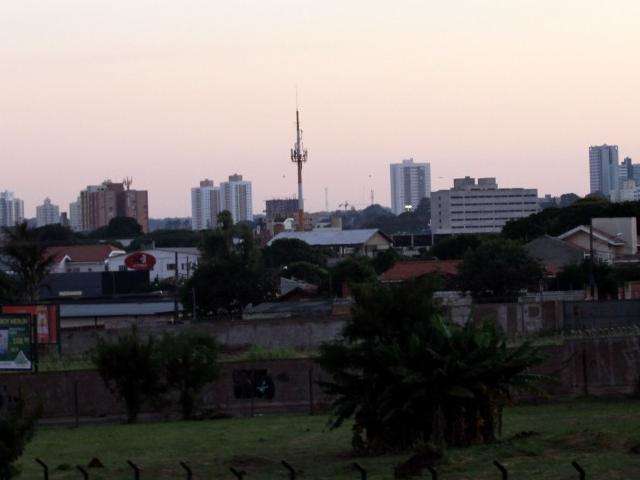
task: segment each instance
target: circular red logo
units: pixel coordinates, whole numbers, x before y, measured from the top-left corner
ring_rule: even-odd
[[[129,269],[138,270],[151,270],[154,266],[156,264],[156,260],[154,256],[143,252],[136,252],[131,254],[125,258],[125,264]]]

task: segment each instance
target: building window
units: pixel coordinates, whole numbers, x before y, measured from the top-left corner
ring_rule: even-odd
[[[127,269],[126,265],[120,265],[118,268],[119,271],[126,271]]]
[[[176,264],[174,263],[170,263],[168,264],[167,265],[167,270],[173,271],[171,270],[176,270]]]

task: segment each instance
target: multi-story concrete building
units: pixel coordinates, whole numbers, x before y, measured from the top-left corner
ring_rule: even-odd
[[[409,210],[415,209],[423,198],[429,198],[431,189],[430,163],[415,163],[413,158],[403,160],[402,163],[390,164],[390,178],[392,211],[397,215]]]
[[[235,174],[228,177],[228,181],[220,183],[220,202],[221,210],[228,210],[231,214],[234,222],[249,221],[253,221],[252,202],[252,185],[250,181],[243,180],[241,175]]]
[[[608,198],[614,197],[619,187],[619,183],[620,171],[618,159],[618,145],[605,145],[598,146],[589,146],[589,153],[590,185],[590,193],[599,193]]]
[[[200,182],[200,186],[191,189],[191,221],[193,230],[201,230],[215,228],[217,224],[217,217],[221,210],[220,199],[220,188],[215,186],[212,180],[206,179]]]
[[[80,207],[83,231],[91,231],[107,225],[115,217],[132,217],[141,225],[143,232],[148,232],[149,227],[148,210],[148,194],[146,190],[139,191],[126,188],[124,183],[115,183],[107,180],[100,185],[88,187],[80,193]]]
[[[81,200],[80,195],[76,201],[69,203],[69,218],[70,228],[74,231],[82,231],[83,227],[82,220],[82,211]]]
[[[473,177],[454,179],[453,189],[431,192],[431,227],[434,234],[494,233],[498,233],[509,220],[525,217],[539,211],[538,196],[537,189],[511,188],[498,188],[495,178],[479,178],[477,182]]]
[[[0,226],[11,227],[24,220],[24,202],[20,199],[16,198],[13,192],[8,191],[0,192]]]
[[[47,196],[44,200],[43,204],[36,207],[36,221],[37,227],[40,227],[51,224],[56,224],[60,223],[60,211],[58,205],[52,204],[51,200]]]

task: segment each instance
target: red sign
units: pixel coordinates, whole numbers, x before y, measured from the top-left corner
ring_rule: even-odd
[[[143,252],[135,252],[125,258],[125,264],[129,269],[136,270],[151,270],[154,266],[156,264],[156,260],[154,256]]]
[[[2,314],[29,314],[35,317],[36,322],[38,343],[43,344],[53,344],[58,343],[58,330],[59,326],[58,309],[56,305],[17,305],[13,306],[2,306]]]

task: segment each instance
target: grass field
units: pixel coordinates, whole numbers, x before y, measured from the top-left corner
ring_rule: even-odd
[[[37,456],[47,461],[52,469],[50,479],[77,479],[82,477],[73,467],[77,464],[86,465],[92,457],[99,457],[107,468],[90,470],[91,479],[133,479],[125,460],[130,458],[143,468],[141,479],[177,479],[186,477],[177,463],[184,461],[191,465],[196,479],[234,479],[228,468],[232,466],[247,472],[246,480],[288,478],[279,461],[285,459],[299,470],[301,479],[358,479],[359,475],[350,467],[355,460],[368,470],[370,479],[392,478],[393,466],[409,455],[357,458],[350,455],[350,430],[348,426],[332,431],[326,429],[327,416],[281,415],[263,417],[190,422],[155,423],[136,425],[87,426],[78,428],[41,428],[22,459],[22,479],[42,479],[41,469],[32,461]],[[506,411],[503,439],[492,445],[449,450],[446,464],[439,467],[440,479],[500,479],[500,474],[491,463],[495,458],[508,467],[511,478],[520,480],[539,479],[549,480],[579,478],[570,461],[577,460],[587,470],[587,478],[640,479],[640,453],[630,453],[630,447],[640,444],[640,401],[583,400],[549,405],[512,407]]]

